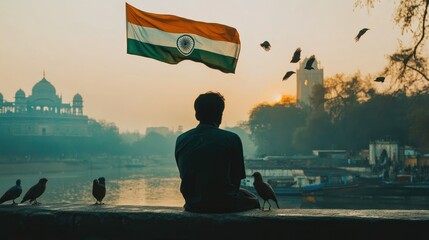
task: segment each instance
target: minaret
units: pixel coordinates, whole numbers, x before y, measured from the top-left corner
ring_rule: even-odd
[[[310,98],[312,93],[312,89],[314,85],[319,84],[323,84],[323,79],[324,75],[323,72],[323,68],[319,68],[320,62],[315,61],[313,64],[314,69],[310,70],[304,69],[305,66],[309,58],[305,58],[300,64],[296,72],[297,76],[297,102],[299,106],[310,105]]]
[[[15,97],[15,112],[25,112],[26,110],[26,99],[25,92],[21,89],[20,89],[16,92]]]
[[[83,115],[83,101],[82,97],[78,92],[73,98],[73,103],[72,107],[73,109],[73,113],[76,115]]]

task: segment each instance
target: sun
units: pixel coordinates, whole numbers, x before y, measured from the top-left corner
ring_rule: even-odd
[[[278,102],[282,99],[282,95],[283,94],[278,93],[274,94],[273,98],[274,102]]]

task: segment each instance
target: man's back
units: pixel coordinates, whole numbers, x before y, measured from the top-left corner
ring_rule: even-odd
[[[234,133],[219,129],[217,126],[210,124],[200,124],[196,128],[184,133],[177,138],[175,154],[177,163],[182,181],[180,189],[185,199],[186,203],[185,208],[191,211],[227,211],[233,207],[241,179],[245,178],[243,154],[242,144],[240,138]]]

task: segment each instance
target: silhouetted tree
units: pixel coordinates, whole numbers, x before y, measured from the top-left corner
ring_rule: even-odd
[[[327,99],[325,97],[327,90],[322,84],[315,84],[312,88],[312,93],[310,97],[310,104],[313,110],[314,109],[315,110],[324,109],[324,105]]]
[[[323,111],[312,111],[307,118],[304,126],[297,128],[293,136],[293,146],[303,152],[309,152],[315,149],[330,149],[332,145],[337,144],[336,139],[338,134],[333,125],[331,121],[331,118],[327,112]]]
[[[119,130],[117,126],[113,123],[109,123],[103,120],[101,121],[90,121],[89,130],[91,137],[88,144],[89,149],[86,150],[91,153],[95,153],[99,154],[101,153],[119,155],[126,154],[129,150],[129,146],[127,146],[119,134]]]
[[[257,147],[257,155],[281,155],[292,154],[297,152],[292,143],[293,135],[297,128],[303,125],[308,114],[307,109],[298,108],[295,103],[294,99],[290,98],[283,98],[282,101],[273,105],[267,104],[261,104],[252,109],[248,123],[249,128],[251,132],[251,136]]]
[[[343,74],[337,74],[332,77],[326,79],[324,87],[326,92],[325,99],[326,104],[325,105],[326,109],[331,116],[333,121],[339,121],[343,116],[345,112],[349,108],[351,108],[368,99],[371,88],[367,80],[363,80],[359,72],[351,76],[347,76]]]
[[[428,89],[424,89],[426,90],[419,93],[413,94],[410,98],[409,102],[408,111],[409,126],[408,130],[410,144],[415,146],[419,148],[423,152],[429,152],[429,112],[427,108],[429,105],[429,95],[427,92]]]
[[[154,132],[150,132],[144,136],[144,137],[137,141],[133,145],[134,153],[145,156],[173,156],[174,154],[175,141],[176,137],[175,135],[164,136],[158,133]]]
[[[417,92],[410,94],[405,90],[399,90],[391,92],[378,93],[374,88],[370,76],[362,78],[359,73],[349,76],[338,74],[328,79],[325,86],[318,86],[313,89],[313,95],[311,99],[311,110],[298,108],[291,102],[273,104],[260,104],[252,110],[248,124],[259,155],[279,155],[300,152],[308,152],[315,149],[330,149],[333,145],[337,148],[354,151],[368,148],[368,144],[372,140],[389,137],[398,141],[400,145],[411,144],[419,148],[423,151],[429,151],[429,139],[428,135],[429,129],[429,115],[427,109],[429,105],[429,87],[422,88]],[[318,107],[323,103],[326,108]]]
[[[402,35],[409,34],[412,40],[408,43],[403,43],[401,40],[397,50],[388,56],[388,62],[385,68],[382,72],[383,75],[391,75],[397,84],[397,89],[406,88],[418,87],[418,83],[425,80],[429,81],[427,60],[428,58],[425,46],[427,42],[429,34],[427,33],[428,23],[428,14],[429,0],[401,0],[396,2],[396,11],[394,15],[394,23],[398,25],[402,31]],[[374,8],[376,0],[356,0],[355,5],[357,7],[367,6],[369,8]]]

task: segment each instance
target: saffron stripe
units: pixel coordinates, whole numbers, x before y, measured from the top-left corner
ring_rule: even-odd
[[[235,28],[221,24],[215,23],[209,23],[192,20],[172,15],[156,14],[142,11],[126,3],[126,11],[127,21],[133,24],[145,27],[155,28],[165,32],[194,34],[213,40],[224,41],[240,44],[240,41],[238,32]]]

